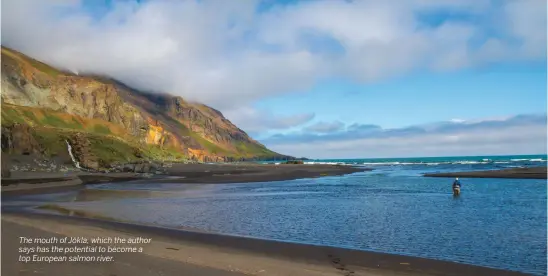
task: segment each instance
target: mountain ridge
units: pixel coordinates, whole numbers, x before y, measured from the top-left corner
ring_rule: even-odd
[[[2,104],[6,104],[7,111],[2,113],[2,125],[5,130],[15,124],[33,125],[39,127],[43,124],[49,127],[48,131],[56,132],[60,135],[58,139],[69,129],[85,133],[94,133],[94,129],[83,127],[94,120],[94,125],[99,125],[104,121],[103,131],[109,135],[123,138],[129,144],[143,152],[155,147],[161,150],[174,151],[191,160],[206,162],[222,162],[256,160],[278,160],[295,159],[293,157],[273,152],[254,139],[223,116],[221,112],[204,104],[189,102],[180,97],[164,93],[148,93],[133,88],[121,82],[104,76],[78,75],[60,70],[2,45],[2,89],[1,98]],[[3,151],[10,151],[3,144]],[[48,124],[48,120],[56,122]],[[41,145],[47,148],[51,145]]]

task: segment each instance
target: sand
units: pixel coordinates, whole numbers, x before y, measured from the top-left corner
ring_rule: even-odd
[[[107,174],[101,173],[92,174],[88,173],[59,173],[27,172],[26,174],[14,175],[17,177],[5,178],[1,179],[2,186],[1,190],[3,198],[5,196],[28,194],[34,194],[51,193],[61,191],[66,191],[72,189],[80,189],[83,185],[113,182],[122,182],[143,179],[143,176],[135,173],[111,173]]]
[[[305,178],[336,176],[366,171],[371,169],[347,166],[327,165],[273,165],[251,164],[175,164],[167,170],[167,174],[161,175],[148,175],[132,173],[88,173],[82,172],[60,173],[37,172],[15,173],[9,178],[2,178],[2,195],[12,195],[53,192],[65,190],[69,188],[79,189],[84,185],[111,182],[131,181],[135,183],[148,183],[152,181],[156,183],[193,183],[197,184],[240,183],[278,181]]]
[[[54,275],[218,275],[297,275],[301,276],[314,275],[369,275],[373,276],[400,275],[524,275],[519,273],[441,261],[410,257],[321,246],[317,246],[262,240],[200,232],[193,232],[108,221],[40,214],[4,214],[2,218],[2,266],[2,275],[16,275],[25,271],[29,274]],[[153,242],[143,245],[144,253],[114,253],[115,261],[111,263],[84,263],[22,264],[16,261],[18,241],[20,235],[36,237],[66,236],[75,237],[138,237],[151,238]]]
[[[318,164],[310,165],[280,164],[282,165],[266,164],[175,164],[168,170],[168,174],[173,177],[184,177],[176,180],[173,178],[164,180],[160,179],[159,182],[199,183],[237,183],[260,182],[291,180],[303,178],[307,178],[344,175],[359,172],[369,171],[372,170],[368,168],[339,165],[322,165]]]
[[[56,237],[60,238],[64,236],[33,227],[13,222],[7,220],[2,220],[2,254],[1,275],[41,275],[46,276],[79,275],[83,276],[108,275],[128,276],[139,275],[147,276],[168,275],[192,275],[215,276],[235,276],[242,275],[241,273],[226,271],[195,265],[188,263],[183,264],[179,262],[143,254],[116,254],[114,263],[61,263],[63,264],[25,263],[19,262],[18,258],[19,236],[32,237]]]
[[[423,175],[426,177],[457,177],[480,178],[508,178],[531,179],[547,179],[547,167],[546,166],[542,167],[520,168],[510,169],[496,170],[480,171],[462,172],[440,173],[433,173]]]

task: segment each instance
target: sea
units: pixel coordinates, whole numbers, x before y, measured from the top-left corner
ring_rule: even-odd
[[[452,178],[424,178],[423,173],[464,171],[546,166],[547,155],[479,156],[411,158],[307,160],[306,164],[337,164],[369,167],[372,171],[339,176],[258,183],[195,185],[154,183],[142,184],[102,184],[89,186],[85,189],[142,191],[150,193],[161,192],[161,196],[112,198],[79,200],[78,191],[51,195],[33,195],[19,200],[52,202],[67,208],[89,212],[127,221],[177,228],[184,227],[225,234],[389,253],[422,257],[524,272],[535,275],[546,275],[547,263],[547,191],[546,180],[532,179],[519,179],[461,178],[462,194],[454,198],[451,191]]]
[[[328,164],[351,165],[362,166],[360,165],[373,166],[393,166],[402,165],[413,166],[434,166],[429,168],[434,170],[451,171],[458,171],[471,169],[488,170],[493,169],[526,167],[542,165],[547,162],[547,155],[506,155],[504,156],[463,156],[441,157],[418,157],[396,158],[375,158],[353,159],[310,159],[302,162],[306,164]],[[260,163],[270,164],[268,163],[280,164],[280,161],[267,161]]]

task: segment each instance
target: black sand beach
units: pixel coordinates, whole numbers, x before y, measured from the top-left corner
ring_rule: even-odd
[[[15,195],[28,194],[35,194],[50,193],[60,191],[65,191],[71,189],[79,189],[84,185],[111,182],[125,182],[135,180],[143,179],[143,176],[135,173],[108,173],[110,174],[100,173],[91,174],[85,173],[55,173],[33,172],[21,172],[13,177],[1,179],[2,190],[1,191],[2,197]]]
[[[278,181],[329,176],[336,176],[372,170],[368,168],[337,165],[306,165],[284,164],[277,165],[271,164],[174,164],[167,172],[170,176],[182,178],[159,179],[157,182],[194,183],[237,183],[260,182]]]
[[[481,178],[509,178],[532,179],[547,179],[547,167],[546,166],[542,167],[520,168],[511,169],[482,171],[460,172],[442,173],[438,173],[424,174],[425,177],[458,177]]]
[[[17,275],[17,273],[40,274],[55,272],[56,275],[67,275],[74,272],[80,275],[96,275],[100,271],[123,275],[159,275],[206,275],[379,275],[513,275],[525,275],[520,273],[493,269],[449,262],[363,251],[262,240],[200,232],[195,232],[81,218],[38,214],[4,214],[2,221],[2,238],[5,243],[2,249],[2,275]],[[152,242],[146,245],[143,253],[116,253],[115,257],[117,261],[107,264],[87,263],[60,263],[23,265],[17,261],[18,235],[38,237],[63,236],[96,237],[100,236],[109,237],[142,237],[151,238]]]
[[[45,232],[35,228],[15,223],[2,220],[2,238],[3,242],[2,251],[2,265],[1,274],[6,275],[115,275],[192,275],[215,276],[230,276],[243,275],[239,273],[221,270],[195,265],[188,263],[182,264],[178,262],[152,256],[133,254],[129,256],[121,254],[116,255],[117,262],[100,264],[94,263],[83,263],[73,264],[69,263],[55,264],[31,263],[25,264],[18,261],[18,254],[14,254],[20,245],[19,240],[19,236],[30,237],[64,237],[58,234]]]
[[[83,185],[110,182],[117,182],[132,181],[140,183],[148,183],[152,181],[156,183],[206,183],[210,184],[223,183],[238,183],[261,182],[278,181],[317,177],[336,176],[372,170],[367,168],[360,168],[348,166],[326,165],[283,165],[243,164],[174,164],[167,171],[166,175],[157,175],[153,176],[133,173],[88,173],[84,172],[58,173],[36,172],[24,172],[12,173],[11,178],[2,178],[2,195],[8,195],[35,193],[42,193],[78,187]]]

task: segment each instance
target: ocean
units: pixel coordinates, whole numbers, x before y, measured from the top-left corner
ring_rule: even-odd
[[[259,183],[201,185],[190,190],[185,184],[104,184],[89,186],[88,188],[109,190],[162,191],[170,195],[135,198],[116,198],[88,201],[77,201],[74,192],[55,195],[54,199],[59,205],[128,221],[172,227],[189,227],[219,233],[269,239],[417,256],[519,271],[539,275],[546,275],[547,207],[546,180],[528,179],[482,179],[462,178],[462,195],[455,198],[451,192],[452,179],[422,177],[422,173],[435,172],[481,170],[537,166],[546,166],[546,155],[495,156],[327,160],[311,160],[306,163],[338,163],[370,167],[375,170],[338,177],[330,177]],[[39,196],[32,196],[27,200],[39,200]]]
[[[456,165],[483,165],[487,168],[497,169],[502,168],[508,168],[537,165],[547,162],[547,155],[506,155],[504,156],[463,156],[441,157],[419,157],[397,158],[375,158],[353,159],[313,159],[304,161],[305,164],[336,164],[359,165],[424,165],[433,166]],[[461,169],[462,167],[451,166],[450,168],[457,169]],[[280,163],[276,161],[272,161],[270,162],[262,162],[265,163]]]

